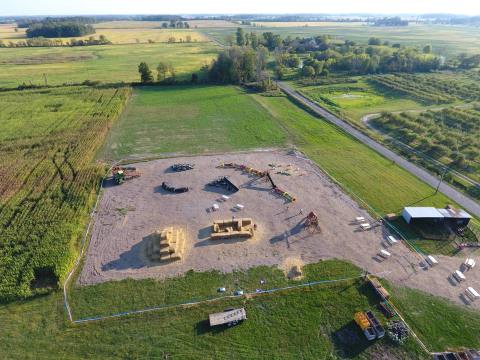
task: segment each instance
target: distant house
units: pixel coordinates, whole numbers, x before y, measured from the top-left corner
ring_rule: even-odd
[[[420,226],[444,226],[449,228],[454,231],[458,231],[458,230],[466,227],[472,217],[468,213],[461,209],[457,209],[450,206],[445,207],[447,208],[441,209],[430,207],[405,207],[402,212],[402,216],[408,224]]]

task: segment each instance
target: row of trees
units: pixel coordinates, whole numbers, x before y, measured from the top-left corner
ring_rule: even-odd
[[[227,45],[231,46],[235,45],[240,46],[247,46],[252,48],[255,50],[260,46],[264,46],[270,51],[272,51],[281,46],[282,46],[282,40],[280,36],[272,33],[273,32],[265,32],[260,36],[255,32],[245,33],[242,28],[238,28],[236,32],[235,36],[231,35],[227,36],[226,39]]]
[[[175,83],[176,79],[176,72],[174,68],[171,63],[161,62],[157,65],[156,71],[157,69],[157,81],[161,83]],[[149,66],[146,62],[141,62],[138,67],[138,71],[140,75],[140,79],[142,83],[151,83],[155,82],[155,78],[153,73]]]
[[[80,46],[103,45],[107,45],[112,44],[104,35],[100,35],[98,39],[92,36],[87,39],[72,39],[68,41],[64,41],[61,39],[50,39],[41,37],[35,38],[29,38],[24,41],[12,42],[4,43],[0,38],[0,48],[4,48],[7,47],[11,48],[28,47],[50,47],[73,46]]]
[[[265,72],[268,56],[268,51],[261,45],[256,51],[252,48],[244,46],[232,46],[219,54],[217,58],[212,64],[209,70],[209,80],[214,82],[240,84],[265,80],[268,77]]]
[[[255,87],[265,90],[272,87],[273,85],[266,71],[265,72],[269,54],[265,47],[261,46],[256,50],[250,47],[244,46],[232,46],[221,52],[216,59],[212,62],[210,66],[206,65],[199,70],[206,76],[202,76],[203,81],[207,80],[215,83],[234,84],[247,84],[253,87],[252,83],[256,83]],[[155,82],[167,84],[172,84],[176,82],[176,73],[171,63],[160,62],[156,68],[156,76],[147,63],[141,62],[138,67],[141,82],[146,84]],[[191,79],[191,83],[197,83],[199,79],[198,73],[193,73]]]
[[[32,38],[40,37],[49,38],[74,37],[78,37],[96,33],[94,27],[90,25],[77,22],[67,22],[49,21],[38,23],[33,24],[27,29],[26,33],[27,37]]]
[[[13,42],[5,43],[0,39],[0,47],[9,47],[13,48],[26,47],[43,47],[80,46],[104,45],[108,45],[112,44],[104,35],[100,35],[98,39],[92,36],[87,39],[73,39],[69,41],[64,41],[61,39],[49,39],[41,37],[28,39],[24,41]]]
[[[162,28],[167,29],[165,28],[182,29],[189,29],[190,27],[189,23],[185,21],[182,21],[170,20],[170,22],[163,22],[162,24]]]
[[[418,114],[401,113],[401,114],[384,113],[378,118],[372,120],[375,125],[396,138],[419,150],[456,168],[474,172],[478,171],[480,156],[480,142],[477,134],[480,129],[479,123],[480,115],[477,109],[470,110],[454,109],[444,109],[437,111],[428,111]]]
[[[384,17],[386,18],[381,18],[373,20],[373,25],[376,26],[408,26],[409,24],[408,20],[403,20],[399,17]]]
[[[320,36],[312,38],[298,38],[294,39],[288,38],[281,41],[281,46],[277,47],[276,51],[288,55],[281,57],[277,56],[277,66],[296,68],[298,63],[291,54],[308,54],[303,61],[302,74],[308,77],[328,74],[328,72],[344,72],[352,74],[368,74],[402,72],[427,72],[440,69],[444,63],[444,58],[432,54],[432,47],[428,45],[421,50],[414,47],[404,47],[395,45],[391,47],[380,39],[375,37],[369,39],[368,45],[359,45],[352,41],[347,40],[342,43],[338,43],[327,36]],[[292,61],[284,61],[289,59]]]

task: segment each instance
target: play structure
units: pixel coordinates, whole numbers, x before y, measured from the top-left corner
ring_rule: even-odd
[[[314,213],[316,212],[311,211],[307,216],[305,219],[304,224],[305,229],[306,229],[311,233],[317,232],[320,231],[319,221],[318,216]]]
[[[180,163],[176,164],[174,164],[171,166],[171,170],[177,172],[179,172],[191,170],[194,168],[194,164]]]
[[[115,183],[115,184],[119,185],[126,181],[136,178],[140,177],[141,175],[136,169],[135,167],[123,167],[117,166],[112,168],[112,177]]]
[[[225,168],[238,170],[251,175],[255,176],[259,178],[265,178],[265,180],[271,184],[272,190],[275,193],[285,198],[289,202],[293,202],[297,199],[287,192],[279,188],[274,182],[269,172],[270,171],[264,171],[253,168],[245,165],[233,163],[223,163],[217,167],[221,168]]]
[[[152,241],[148,244],[147,251],[147,255],[151,260],[163,262],[181,260],[184,251],[186,234],[184,230],[180,228],[168,227],[160,231],[156,231],[152,236]]]
[[[253,222],[251,218],[240,218],[238,219],[222,220],[218,220],[214,221],[212,228],[211,240],[225,239],[238,238],[250,238],[254,236],[254,226]]]
[[[239,191],[239,188],[228,179],[228,177],[224,176],[216,179],[207,184],[209,185],[207,186],[218,187],[222,187],[226,189],[228,191],[234,193]]]
[[[174,193],[182,193],[190,191],[188,187],[175,187],[168,183],[164,182],[162,182],[162,188],[167,191]]]

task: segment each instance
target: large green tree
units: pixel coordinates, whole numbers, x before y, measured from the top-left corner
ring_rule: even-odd
[[[152,72],[149,67],[147,63],[143,62],[141,62],[138,67],[138,70],[140,74],[141,82],[144,83],[148,83],[153,82],[154,78]]]
[[[244,32],[242,28],[237,28],[236,37],[236,44],[239,46],[244,46],[245,44],[245,37]]]

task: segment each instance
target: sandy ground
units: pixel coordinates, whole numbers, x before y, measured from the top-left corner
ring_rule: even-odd
[[[117,187],[107,183],[99,206],[85,263],[78,281],[81,285],[128,278],[164,278],[177,276],[191,269],[202,271],[213,269],[227,272],[259,265],[279,265],[283,267],[289,263],[310,263],[329,258],[347,259],[356,265],[373,273],[385,272],[382,276],[396,283],[448,298],[458,303],[467,304],[461,294],[468,285],[480,290],[480,276],[477,267],[467,273],[467,280],[460,285],[448,278],[460,265],[464,259],[438,256],[439,264],[433,268],[424,267],[423,259],[402,243],[389,248],[384,240],[388,233],[382,226],[363,232],[354,221],[355,217],[362,216],[373,222],[366,211],[345,194],[308,160],[293,152],[265,151],[259,152],[165,159],[136,164],[142,176]],[[183,260],[162,265],[146,257],[146,246],[153,232],[168,226],[180,226],[187,230],[187,238]],[[211,223],[216,219],[230,219],[234,217],[251,217],[259,228],[254,238],[247,240],[209,241]],[[216,168],[223,162],[233,162],[247,165],[260,170],[268,169],[278,186],[296,197],[297,201],[291,204],[270,191],[268,183],[236,170]],[[220,188],[205,187],[209,181],[225,175],[241,189],[225,202],[218,201],[224,193]],[[304,229],[303,222],[306,215],[312,209],[319,215],[321,231],[312,234]],[[188,186],[191,191],[181,194],[166,193],[160,186],[163,180],[175,186]],[[175,163],[195,163],[195,170],[178,173],[171,172],[168,167]],[[383,247],[393,254],[391,258],[380,262],[376,255]],[[244,204],[244,210],[237,211],[234,204]],[[276,173],[288,168],[291,176]],[[210,210],[215,202],[221,208],[214,212]],[[468,306],[480,308],[480,301]]]

